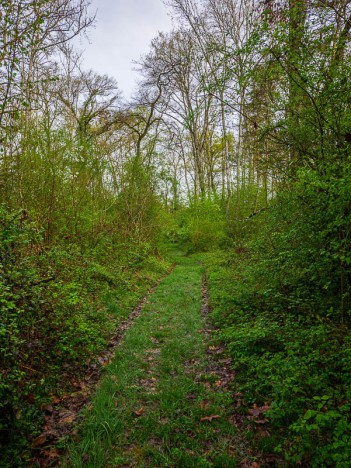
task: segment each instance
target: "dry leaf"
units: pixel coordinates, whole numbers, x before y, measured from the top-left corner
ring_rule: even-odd
[[[259,420],[255,420],[253,421],[257,424],[266,424],[268,421],[268,419],[264,418],[264,419]]]
[[[251,407],[248,411],[248,412],[251,416],[255,416],[256,417],[260,415],[261,411],[257,406],[255,403],[252,409]]]
[[[220,387],[222,385],[222,381],[220,380],[219,380],[215,382],[215,386],[218,387]]]
[[[32,447],[38,447],[46,443],[48,438],[48,435],[46,434],[42,434],[35,439],[34,439],[32,443]]]
[[[53,448],[49,450],[43,452],[43,454],[49,458],[53,459],[59,457],[59,453],[57,449],[55,448]]]
[[[143,415],[144,413],[144,408],[140,408],[140,409],[133,412],[133,414],[139,417]]]
[[[63,418],[61,421],[63,424],[71,424],[76,420],[76,416],[72,414],[73,415],[69,415]]]
[[[210,416],[206,416],[201,418],[201,422],[203,422],[207,421],[212,422],[213,419],[218,419],[222,416],[216,415],[212,415]]]
[[[52,405],[42,405],[42,410],[49,414],[52,414],[53,413],[53,409]]]

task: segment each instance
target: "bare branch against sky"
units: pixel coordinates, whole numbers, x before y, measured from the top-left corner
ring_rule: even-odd
[[[90,68],[101,74],[107,74],[117,79],[120,88],[126,97],[130,96],[135,86],[138,77],[137,72],[133,71],[133,60],[138,60],[141,55],[147,52],[151,41],[158,31],[167,31],[171,29],[171,20],[164,5],[162,0],[91,0],[91,11],[97,10],[96,26],[89,31],[89,41],[83,38],[79,42],[78,47],[84,49],[83,60],[85,68]]]

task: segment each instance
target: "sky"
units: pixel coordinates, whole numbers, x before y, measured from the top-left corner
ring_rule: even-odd
[[[91,0],[91,11],[97,11],[96,22],[95,26],[88,31],[89,41],[81,37],[77,47],[83,51],[83,63],[85,69],[91,69],[100,74],[106,74],[116,79],[120,89],[126,98],[130,97],[137,84],[138,73],[132,70],[135,66],[131,61],[138,60],[141,55],[148,52],[151,40],[157,35],[158,31],[170,31],[172,24],[168,12],[161,0]]]

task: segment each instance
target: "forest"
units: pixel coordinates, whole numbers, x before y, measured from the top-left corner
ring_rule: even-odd
[[[135,58],[140,78],[134,96],[125,100],[115,78],[84,69],[75,39],[89,30],[97,20],[88,0],[0,0],[0,466],[180,467],[351,466],[351,5],[350,0],[165,0],[174,25],[171,32],[159,32],[144,56]],[[84,392],[93,373],[98,396],[87,396],[81,416],[60,412],[60,405],[74,392]],[[127,332],[110,367],[101,356],[133,311],[139,314]],[[57,414],[74,429],[60,434],[46,427]],[[150,364],[160,372],[151,376]],[[208,329],[201,339],[197,330]],[[232,377],[223,376],[223,366]]]

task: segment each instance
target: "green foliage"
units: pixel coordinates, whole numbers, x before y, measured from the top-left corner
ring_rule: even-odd
[[[227,201],[226,216],[226,231],[229,237],[233,240],[236,245],[240,245],[241,242],[245,243],[249,239],[253,239],[257,237],[265,222],[265,217],[261,215],[258,219],[253,219],[255,216],[266,208],[268,204],[268,196],[266,188],[257,186],[257,184],[250,184],[245,186],[237,187],[236,190]]]
[[[224,216],[218,203],[209,199],[207,200],[197,200],[189,207],[183,209],[179,216],[180,220],[179,223],[180,227],[177,233],[177,237],[188,253],[208,251],[221,245],[225,240],[225,225]]]
[[[238,390],[244,393],[246,404],[270,402],[270,409],[267,414],[272,435],[268,447],[272,446],[290,462],[295,463],[305,462],[313,466],[328,464],[342,466],[350,455],[350,385],[350,335],[331,322],[321,322],[314,316],[296,315],[296,310],[285,309],[280,294],[270,302],[269,297],[276,293],[267,274],[264,284],[252,279],[256,269],[263,266],[253,266],[253,262],[260,262],[247,252],[232,254],[215,253],[205,258],[209,273],[209,283],[213,318],[220,328],[219,336],[227,345],[232,355]],[[306,297],[301,305],[306,305]],[[263,446],[263,441],[257,441]]]
[[[132,239],[136,242],[147,242],[155,245],[159,239],[162,231],[160,223],[162,208],[159,200],[156,194],[156,182],[151,168],[146,167],[141,158],[142,157],[136,156],[126,163],[122,190],[118,198],[118,213],[119,217],[118,221],[121,227],[122,235],[126,238]]]
[[[28,214],[24,212],[11,214],[1,207],[0,220],[0,276],[0,421],[1,435],[0,444],[3,451],[10,440],[18,448],[26,445],[25,439],[35,431],[40,419],[40,404],[47,399],[50,392],[59,392],[83,371],[86,361],[94,359],[104,347],[111,333],[122,319],[126,317],[149,287],[167,270],[168,264],[156,256],[148,244],[132,243],[116,245],[111,239],[93,250],[82,252],[78,245],[58,245],[47,248],[34,224],[28,221]],[[60,382],[64,374],[65,385]]]
[[[226,343],[231,352],[238,385],[248,404],[270,402],[270,409],[267,415],[274,435],[270,444],[291,463],[307,463],[313,466],[333,465],[342,467],[349,458],[351,452],[350,387],[350,339],[351,312],[350,291],[351,284],[349,239],[351,222],[350,213],[351,199],[348,163],[329,162],[318,170],[304,169],[297,171],[298,179],[285,191],[281,190],[265,212],[243,221],[245,229],[254,231],[256,236],[237,239],[237,247],[227,253],[208,257],[210,291],[214,318],[220,328],[219,335]]]
[[[44,299],[41,295],[42,289],[38,271],[31,261],[35,255],[35,246],[40,242],[40,238],[34,226],[26,222],[22,217],[26,215],[22,212],[10,214],[2,207],[0,207],[0,336],[0,367],[1,371],[0,382],[0,401],[1,423],[3,430],[7,421],[15,416],[15,412],[11,406],[12,399],[18,403],[21,397],[16,390],[18,386],[24,380],[25,372],[21,366],[22,359],[26,359],[28,352],[28,346],[23,346],[26,337],[30,336],[41,313],[41,309]]]

